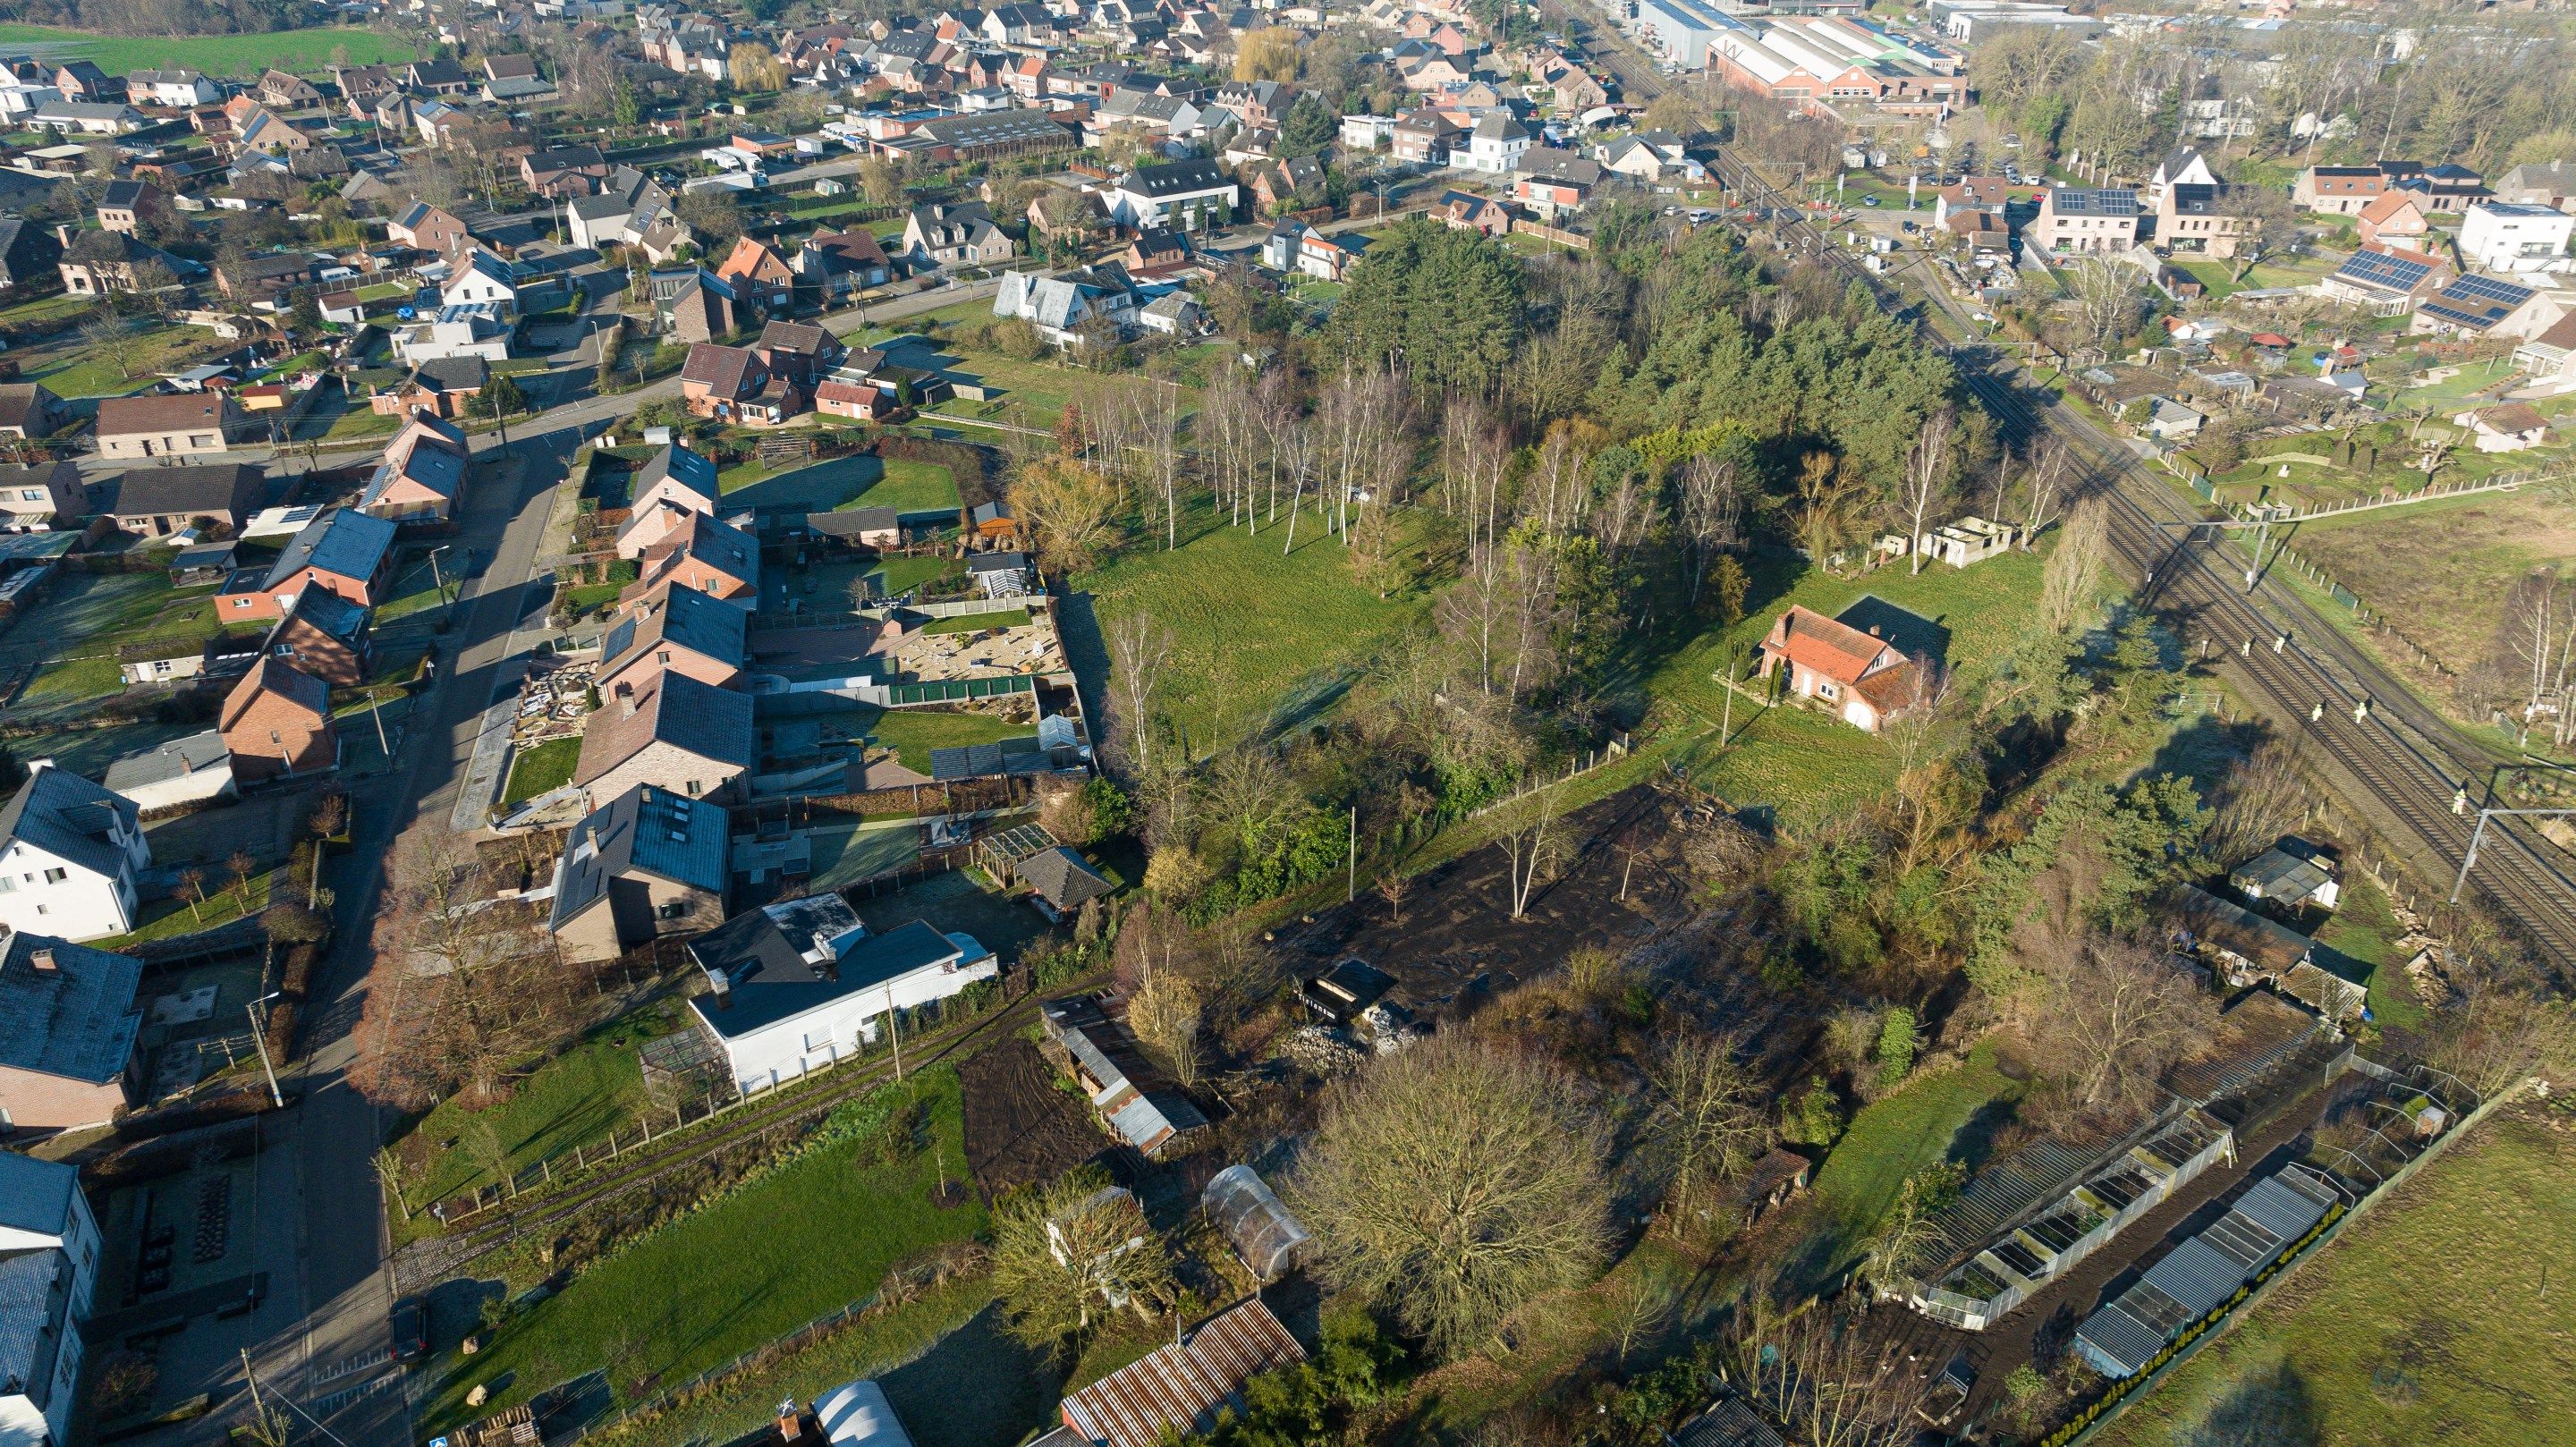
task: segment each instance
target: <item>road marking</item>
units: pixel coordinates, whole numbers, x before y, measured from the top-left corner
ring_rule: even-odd
[[[404,1374],[397,1372],[374,1378],[364,1383],[343,1389],[311,1402],[307,1410],[316,1418],[326,1418],[358,1401],[397,1386],[403,1382]]]
[[[352,1355],[316,1370],[312,1378],[315,1384],[329,1382],[379,1364],[391,1358],[391,1351],[389,1346],[380,1346],[370,1350]]]

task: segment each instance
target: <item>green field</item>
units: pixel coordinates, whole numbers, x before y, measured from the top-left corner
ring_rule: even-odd
[[[578,762],[581,740],[577,735],[548,740],[515,752],[502,803],[513,804],[547,793],[570,782]]]
[[[959,1088],[953,1073],[940,1069],[916,1076],[908,1087],[928,1110],[926,1139],[900,1138],[892,1159],[881,1159],[877,1143],[856,1140],[821,1146],[580,1273],[565,1289],[504,1328],[476,1356],[450,1358],[423,1407],[423,1427],[435,1431],[522,1401],[549,1386],[604,1368],[620,1403],[639,1399],[873,1293],[890,1265],[932,1246],[973,1236],[984,1225],[984,1212],[970,1190],[955,1207],[942,1207],[931,1198],[939,1178],[960,1181],[964,1158]],[[486,1407],[466,1409],[467,1390],[478,1383],[495,1388]]]
[[[2400,929],[2384,893],[2364,875],[2352,872],[2344,879],[2338,910],[2316,934],[2317,943],[2343,960],[2322,956],[2318,963],[2343,977],[2367,981],[2367,1007],[2380,1028],[2417,1029],[2423,1024],[2425,1013],[2404,973],[2405,960],[2395,951]]]
[[[1025,607],[988,613],[960,615],[934,619],[920,630],[925,635],[978,632],[991,628],[1025,627],[1031,623],[1031,615]]]
[[[59,397],[70,398],[125,395],[150,385],[159,371],[176,369],[215,349],[219,343],[210,329],[167,323],[141,331],[121,363],[86,341],[49,355],[26,357],[22,362],[27,380],[42,382]]]
[[[1907,1177],[1950,1158],[1979,1165],[1983,1139],[1997,1121],[1979,1118],[1991,1104],[2006,1109],[2020,1089],[1997,1069],[1991,1042],[1975,1046],[1965,1061],[1944,1070],[1927,1070],[1896,1091],[1859,1111],[1814,1178],[1819,1237],[1809,1261],[1826,1273],[1839,1268],[1876,1227]]]
[[[953,512],[960,506],[960,495],[951,469],[940,464],[909,459],[881,459],[882,475],[860,494],[838,505],[837,511],[871,507],[890,507],[900,513]]]
[[[680,1027],[683,1009],[675,1001],[648,1005],[590,1030],[581,1042],[526,1074],[506,1101],[477,1112],[452,1099],[444,1101],[413,1127],[405,1155],[405,1200],[414,1212],[425,1212],[430,1203],[492,1182],[462,1141],[470,1120],[488,1120],[513,1172],[580,1145],[605,1141],[612,1132],[630,1123],[645,1101],[636,1047]]]
[[[930,773],[930,753],[933,749],[962,747],[1034,735],[1034,725],[983,714],[913,708],[888,710],[867,726],[868,737],[877,745],[895,750],[903,766],[926,776]]]
[[[2498,599],[2525,573],[2576,554],[2576,500],[2552,489],[2525,489],[2517,492],[2484,494],[2298,525],[2289,545],[2357,594],[2371,609],[2456,671],[2466,671],[2492,650],[2497,615],[2493,607],[2463,606],[2465,600]]]
[[[2092,1441],[2095,1447],[2168,1447],[2221,1442],[2407,1447],[2436,1443],[2481,1447],[2554,1447],[2568,1440],[2567,1404],[2576,1397],[2576,1292],[2576,1213],[2565,1184],[2576,1171],[2576,1139],[2561,1114],[2524,1105],[2499,1114],[2353,1223],[2223,1335],[2137,1401]]]
[[[873,574],[879,593],[888,596],[898,595],[926,584],[950,578],[963,578],[963,564],[955,558],[936,555],[919,556],[897,555],[884,558]]]
[[[254,34],[206,35],[171,38],[124,38],[22,23],[0,23],[0,47],[39,52],[44,58],[60,61],[88,59],[113,76],[153,68],[193,68],[217,76],[255,77],[269,68],[318,73],[332,63],[334,48],[345,47],[351,64],[399,64],[417,58],[418,48],[402,40],[365,29],[327,27]]]
[[[1295,553],[1283,556],[1286,520],[1253,536],[1204,510],[1182,524],[1185,541],[1178,551],[1164,551],[1158,538],[1140,538],[1114,561],[1072,581],[1076,592],[1090,595],[1103,636],[1123,618],[1144,610],[1172,633],[1174,644],[1165,685],[1165,714],[1184,732],[1194,756],[1227,747],[1274,721],[1301,717],[1340,685],[1400,629],[1428,612],[1427,598],[1405,595],[1385,601],[1355,580],[1348,551],[1309,516],[1299,518]],[[1081,649],[1085,640],[1069,637],[1067,646]]]

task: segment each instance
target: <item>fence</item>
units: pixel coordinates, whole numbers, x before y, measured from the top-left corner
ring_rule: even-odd
[[[875,1293],[817,1318],[787,1334],[740,1353],[730,1361],[704,1371],[676,1386],[659,1392],[610,1416],[584,1425],[557,1441],[563,1447],[650,1417],[688,1400],[695,1394],[775,1358],[795,1353],[854,1322],[875,1306],[881,1293]]]
[[[1474,819],[1518,803],[1536,793],[1555,788],[1625,757],[1633,749],[1631,736],[1622,732],[1600,749],[1578,756],[1569,756],[1568,771],[1564,776],[1526,784],[1510,796],[1478,807],[1467,815],[1467,819]]]
[[[2444,679],[2456,678],[2455,671],[2372,609],[2351,590],[2285,543],[2276,545],[2274,556],[2276,564],[2284,562],[2335,602],[2351,611],[2356,619],[2377,636],[2394,640],[2416,664],[2431,669]]]
[[[2429,485],[2402,494],[2390,488],[2375,496],[2304,509],[2290,509],[2280,521],[2306,521],[2352,513],[2401,506],[2459,496],[2516,490],[2522,487],[2576,476],[2576,472],[2564,468],[2552,471],[2505,474],[2478,481],[2465,480]]]

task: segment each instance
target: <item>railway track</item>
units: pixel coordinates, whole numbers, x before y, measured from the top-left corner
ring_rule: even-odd
[[[2023,439],[2054,432],[2072,448],[2090,491],[2111,503],[2110,545],[2146,603],[2180,625],[2183,637],[2239,677],[2278,727],[2360,807],[2389,825],[2389,839],[2428,880],[2449,877],[2464,858],[2475,820],[2453,810],[2463,790],[2472,804],[2490,798],[2496,764],[2277,581],[2261,575],[2250,592],[2242,577],[2252,560],[2227,543],[2208,515],[2190,510],[2126,448],[2054,399],[2033,400],[1994,367],[1987,349],[1947,347],[1968,387],[2008,431]],[[2576,886],[2547,843],[2516,819],[2491,820],[2471,887],[2562,976],[2576,956]],[[1864,284],[1892,312],[1908,308],[1886,284],[1838,251],[1794,203],[1732,157],[1721,157],[1717,171],[1730,189],[1772,207],[1795,251],[1828,262]],[[1924,288],[1934,304],[1950,309],[1936,284]]]

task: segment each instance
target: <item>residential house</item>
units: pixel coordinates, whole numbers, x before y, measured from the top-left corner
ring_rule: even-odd
[[[0,384],[0,436],[21,440],[39,440],[49,437],[69,420],[69,414],[62,400],[42,383],[14,382]]]
[[[2525,163],[2512,167],[2499,178],[2494,189],[2497,202],[2515,205],[2534,205],[2567,211],[2571,202],[2576,202],[2576,161],[2555,160],[2544,163]]]
[[[690,942],[688,949],[712,987],[689,1001],[697,1023],[726,1061],[739,1090],[772,1088],[876,1043],[883,1015],[953,997],[974,982],[996,977],[999,959],[969,935],[944,933],[918,919],[878,936],[869,933],[845,900],[825,892],[747,912]]]
[[[1424,109],[1400,117],[1389,138],[1390,155],[1396,162],[1440,166],[1448,165],[1451,151],[1461,138],[1461,130],[1440,112]]]
[[[2529,338],[2545,330],[2558,314],[2558,309],[2539,288],[2484,275],[2471,274],[2455,277],[2417,303],[2410,332],[2422,334]]]
[[[1360,259],[1369,239],[1356,231],[1329,236],[1298,220],[1281,220],[1263,240],[1263,263],[1283,272],[1292,272],[1334,282],[1346,280],[1350,267]]]
[[[2550,423],[2527,402],[2511,402],[2456,414],[2452,423],[2467,430],[2477,451],[2484,453],[2498,453],[2520,451],[2543,445],[2549,440]]]
[[[281,659],[261,656],[228,695],[218,716],[218,729],[229,752],[236,780],[244,786],[272,779],[307,776],[337,768],[340,744],[332,723],[328,684]]]
[[[66,135],[105,136],[124,135],[143,128],[149,121],[142,113],[120,102],[92,103],[67,100],[49,100],[38,106],[29,119],[30,126],[62,132]]]
[[[2126,252],[2137,241],[2142,215],[2135,192],[2125,188],[2083,189],[2059,186],[2042,191],[2038,216],[2024,229],[2025,240],[2053,253],[2106,255]]]
[[[0,217],[0,290],[10,291],[61,278],[68,286],[69,278],[58,270],[65,248],[55,232],[40,224],[15,217]]]
[[[1059,277],[1043,277],[1028,273],[1006,272],[992,307],[996,317],[1025,319],[1050,343],[1060,348],[1086,345],[1088,337],[1098,331],[1115,340],[1133,324],[1133,314],[1141,298],[1132,281],[1115,262],[1080,269]]]
[[[2396,315],[2411,309],[2418,301],[2435,293],[2452,275],[2449,265],[2433,255],[2383,243],[2364,243],[2318,284],[2320,295],[2372,309],[2382,315]]]
[[[2394,190],[2382,193],[2357,214],[2355,224],[2357,237],[2363,245],[2389,244],[2416,248],[2429,229],[2429,221],[2415,194],[2408,191]]]
[[[929,382],[927,375],[885,366],[885,352],[877,349],[863,349],[849,353],[841,366],[815,388],[815,408],[826,415],[872,422],[890,420],[905,411],[904,386],[916,376]]]
[[[302,592],[263,638],[261,652],[266,656],[285,660],[301,671],[339,687],[358,687],[366,682],[372,670],[371,610],[328,589],[312,588]]]
[[[667,583],[678,583],[749,610],[756,607],[759,589],[759,549],[755,538],[709,515],[693,512],[679,518],[664,537],[648,548],[642,558],[641,579],[621,594],[621,606],[648,596]]]
[[[1110,219],[1100,197],[1096,193],[1051,186],[1034,195],[1028,203],[1025,216],[1033,236],[1045,241],[1079,244],[1108,227]]]
[[[273,565],[263,574],[254,569],[237,573],[225,582],[217,594],[218,616],[226,624],[279,617],[310,587],[330,591],[359,606],[371,609],[384,599],[391,580],[398,526],[394,521],[346,506],[328,509],[298,530]]]
[[[171,257],[125,232],[104,229],[80,231],[67,246],[56,246],[56,268],[67,291],[76,296],[108,296],[169,288],[177,282],[180,270]]]
[[[2182,185],[2217,186],[2222,183],[2204,155],[2191,146],[2181,146],[2168,154],[2151,175],[2148,182],[2148,194],[2151,203],[2161,207],[2167,195],[2174,187]]]
[[[236,122],[234,140],[235,156],[287,157],[311,150],[314,144],[312,137],[262,107],[253,106]]]
[[[604,700],[622,700],[637,696],[665,671],[678,671],[709,687],[728,688],[740,677],[746,656],[748,614],[743,608],[713,598],[683,584],[672,583],[624,608],[603,638],[594,684]]]
[[[415,411],[399,431],[360,496],[358,509],[371,516],[396,522],[430,523],[452,521],[461,502],[470,458],[470,445],[463,429],[430,411]],[[427,367],[482,369],[481,358],[466,358],[423,364]]]
[[[1507,111],[1494,110],[1481,117],[1467,136],[1464,151],[1452,155],[1452,164],[1491,174],[1511,173],[1535,141],[1527,128]]]
[[[340,91],[350,119],[371,120],[378,105],[389,97],[400,96],[400,82],[389,67],[382,65],[348,65],[330,67],[333,81]],[[407,130],[408,124],[396,128]]]
[[[861,290],[885,285],[892,275],[892,263],[873,234],[862,229],[838,232],[819,230],[799,247],[793,266],[802,283],[819,288],[826,307],[846,302]]]
[[[1500,238],[1511,233],[1514,213],[1510,205],[1499,200],[1471,193],[1452,190],[1443,194],[1429,214],[1452,228],[1470,230],[1489,238]]]
[[[149,189],[143,182],[132,180],[111,180],[104,188],[95,213],[102,229],[132,235],[139,227],[139,213]]]
[[[480,354],[436,358],[419,362],[405,379],[376,393],[370,400],[371,411],[377,415],[407,417],[424,412],[435,418],[453,418],[464,415],[467,405],[489,381],[489,361]]]
[[[701,342],[692,345],[680,375],[683,406],[690,415],[745,426],[779,426],[807,408],[808,394],[786,378],[775,375],[757,350]]]
[[[290,252],[249,256],[227,264],[218,264],[214,274],[219,289],[226,295],[256,307],[265,302],[274,308],[292,291],[311,282],[319,269],[316,258],[308,253]]]
[[[1200,159],[1137,167],[1102,196],[1113,220],[1135,229],[1159,228],[1187,233],[1224,226],[1231,221],[1240,200],[1240,186],[1211,160]]]
[[[2556,395],[2576,389],[2576,312],[2569,312],[2538,335],[2520,344],[2512,355],[2512,365],[2526,374],[2526,395]]]
[[[905,260],[922,269],[945,265],[982,266],[1005,260],[1015,254],[1014,244],[994,223],[987,205],[977,200],[914,206],[908,218],[903,239]]]
[[[109,484],[99,511],[121,530],[145,536],[166,536],[207,521],[229,530],[238,529],[265,499],[265,472],[257,466],[218,464],[132,469]],[[192,400],[202,400],[194,394],[179,394]]]
[[[748,302],[774,313],[792,309],[796,271],[769,245],[744,235],[715,273],[731,287],[737,304]]]
[[[290,110],[321,104],[322,97],[317,88],[303,78],[271,68],[263,73],[255,88],[262,105],[281,109]]]
[[[396,242],[440,256],[450,255],[473,244],[472,235],[464,222],[447,211],[425,203],[414,202],[387,224],[388,237]]]
[[[493,315],[506,318],[515,312],[519,299],[519,287],[511,264],[477,245],[455,257],[456,267],[441,288],[441,308],[478,305],[490,308]]]
[[[111,762],[102,778],[107,788],[132,800],[140,810],[148,812],[202,805],[238,794],[230,759],[219,730],[209,729],[124,755]]]
[[[1248,167],[1245,176],[1254,201],[1263,212],[1274,214],[1319,203],[1324,199],[1325,175],[1322,166],[1313,157],[1297,157],[1282,161],[1263,161]]]
[[[651,273],[649,286],[658,324],[674,341],[700,344],[733,333],[744,319],[737,311],[731,284],[702,268],[693,267],[684,271]]]
[[[609,165],[597,147],[586,143],[532,152],[520,158],[521,180],[533,196],[564,199],[589,196],[600,190],[610,175]]]
[[[2002,217],[2011,201],[2011,183],[2001,176],[1970,175],[1936,191],[1933,210],[1933,225],[1946,227],[1951,214],[1962,209]]]
[[[1513,199],[1543,221],[1553,222],[1581,210],[1602,181],[1603,169],[1600,163],[1573,151],[1535,146],[1521,155],[1513,174]]]
[[[1601,148],[1597,158],[1605,171],[1649,184],[1661,180],[1670,172],[1682,171],[1690,164],[1681,138],[1668,131],[1650,131],[1625,137]]]
[[[47,530],[58,521],[69,525],[88,513],[85,488],[76,464],[67,460],[26,466],[0,465],[0,531],[15,533]],[[39,384],[18,384],[35,389]]]
[[[55,1132],[104,1126],[143,1095],[143,1063],[136,1050],[143,1016],[137,996],[142,966],[134,958],[73,943],[54,933],[21,929],[0,940],[0,1016],[12,1023],[0,1036],[0,1122],[16,1132]],[[59,1447],[73,1439],[55,1430],[29,1432],[22,1403],[49,1424],[69,1417],[72,1403],[45,1396],[48,1387],[68,1398],[71,1384],[35,1348],[78,1355],[77,1332],[48,1345],[27,1339],[37,1316],[49,1314],[50,1293],[31,1292],[23,1277],[48,1215],[61,1227],[60,1211],[48,1212],[27,1199],[41,1166],[47,1189],[62,1189],[78,1201],[77,1168],[0,1151],[0,1252],[0,1353],[28,1354],[22,1363],[0,1355],[8,1373],[0,1388],[13,1441]],[[79,1261],[94,1269],[100,1248],[94,1225],[79,1234]]]
[[[1759,645],[1761,677],[1785,667],[1790,691],[1799,697],[1820,700],[1845,722],[1872,733],[1919,702],[1921,678],[1915,665],[1885,639],[1801,606],[1791,606]]]
[[[1243,1385],[1254,1375],[1303,1362],[1305,1353],[1257,1295],[1205,1321],[1171,1344],[1063,1398],[1058,1410],[1070,1442],[1090,1447],[1154,1447],[1157,1443],[1211,1431],[1222,1418],[1243,1414]]]
[[[2489,202],[2467,207],[2457,238],[2458,253],[2467,265],[2492,272],[2515,273],[2563,270],[2568,266],[2568,243],[2576,231],[2576,217],[2549,207]]]
[[[416,94],[451,96],[465,95],[476,89],[476,81],[453,60],[442,57],[413,62],[404,68],[402,75],[405,87]]]
[[[99,456],[115,458],[171,457],[228,451],[243,425],[239,408],[228,393],[180,393],[103,399],[99,404],[96,429]]]
[[[815,385],[840,365],[848,350],[836,335],[823,325],[774,320],[768,323],[751,349],[758,353],[773,375],[810,395]]]
[[[2232,259],[2243,246],[2249,245],[2259,224],[2248,201],[2251,189],[2212,183],[2177,182],[2166,185],[2155,199],[2155,239],[2164,249],[2200,252],[2221,259]]]
[[[566,959],[578,963],[601,963],[662,937],[706,931],[721,922],[728,874],[728,815],[720,805],[639,783],[582,818],[570,831],[554,870],[549,929]]]
[[[218,104],[223,100],[222,87],[202,73],[192,70],[145,70],[128,73],[127,80],[127,103],[185,110],[199,106]]]
[[[629,482],[629,520],[617,539],[616,552],[621,559],[638,559],[664,538],[687,515],[714,515],[721,493],[715,464],[683,446],[667,444],[646,461]]]
[[[1193,265],[1195,255],[1188,239],[1182,234],[1158,228],[1147,228],[1137,234],[1116,261],[1131,276],[1161,276]]]
[[[757,750],[751,697],[708,685],[680,671],[655,673],[629,696],[610,701],[587,717],[574,779],[595,806],[645,784],[690,797],[726,802],[746,793]]]
[[[2389,177],[2376,165],[2356,166],[2312,166],[2303,171],[2293,184],[2293,203],[2308,211],[2336,215],[2358,215],[2388,190]]]
[[[40,760],[0,814],[0,926],[82,941],[129,932],[138,922],[138,880],[152,862],[135,803],[49,762]]]

